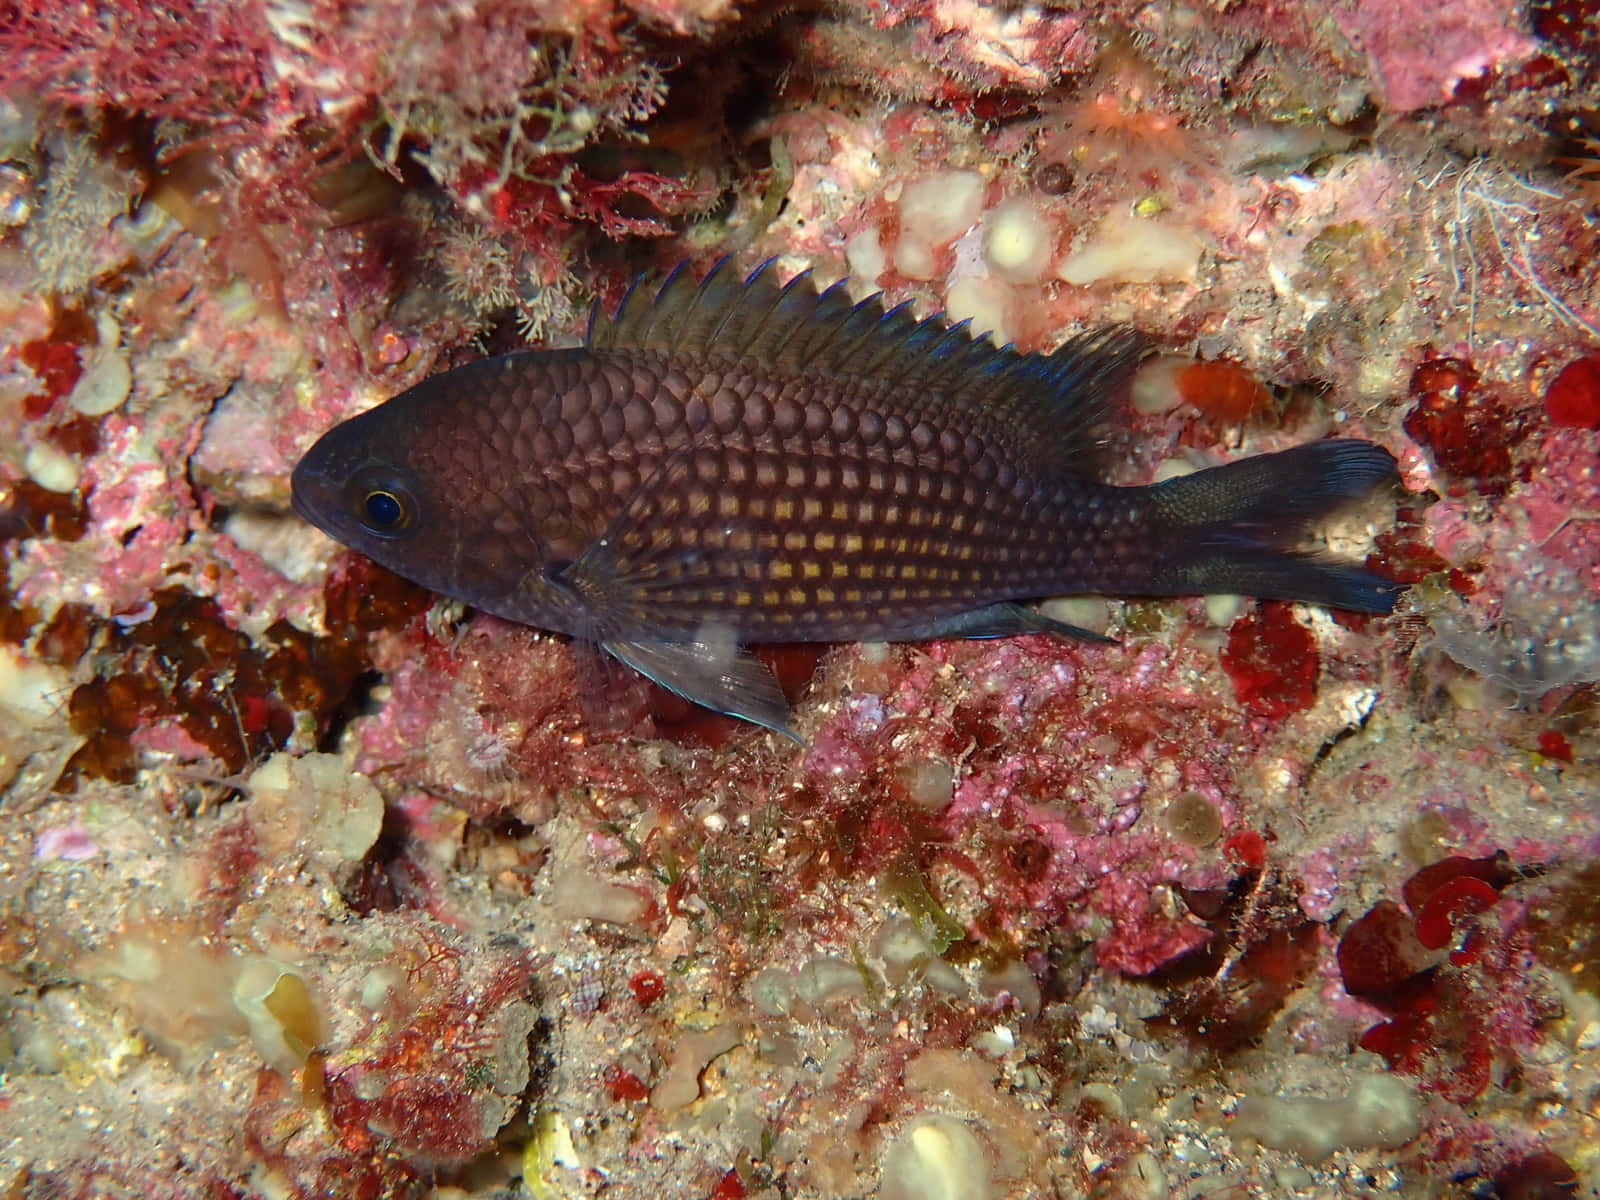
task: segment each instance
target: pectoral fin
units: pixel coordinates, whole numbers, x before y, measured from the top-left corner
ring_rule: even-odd
[[[613,634],[665,641],[691,640],[705,614],[703,604],[681,597],[713,582],[736,580],[765,561],[768,552],[760,544],[758,524],[741,514],[711,518],[687,513],[684,506],[690,494],[703,487],[696,479],[695,448],[691,446],[671,455],[629,496],[602,534],[593,540],[577,559],[558,572],[557,580],[581,599],[596,640],[605,641]],[[746,461],[746,470],[755,471],[755,458]]]
[[[704,707],[761,725],[800,743],[802,739],[788,724],[788,704],[774,675],[762,662],[742,651],[731,641],[636,641],[608,640],[601,645],[606,652],[668,690]]]

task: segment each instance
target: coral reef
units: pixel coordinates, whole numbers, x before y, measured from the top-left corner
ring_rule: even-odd
[[[0,973],[0,1191],[19,1197],[755,1197],[1572,1196],[1600,1190],[1600,640],[1600,208],[1600,20],[1576,0],[1003,6],[932,0],[777,6],[754,0],[542,0],[0,4]],[[1386,619],[1232,597],[1054,597],[1044,611],[1105,638],[763,648],[809,739],[804,746],[692,709],[561,639],[449,606],[318,536],[288,509],[288,472],[332,423],[484,352],[578,344],[588,303],[615,304],[636,274],[728,255],[947,313],[1024,350],[1049,350],[1083,327],[1130,322],[1160,348],[1108,407],[1097,470],[1139,485],[1338,433],[1375,439],[1397,454],[1403,485],[1319,529],[1307,549],[1358,558],[1410,590]]]

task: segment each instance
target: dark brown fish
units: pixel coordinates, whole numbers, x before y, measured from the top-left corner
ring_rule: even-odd
[[[293,504],[306,520],[407,578],[500,616],[595,641],[616,658],[691,700],[789,734],[786,705],[769,671],[740,648],[748,642],[1003,636],[1037,631],[1090,636],[1019,606],[1018,600],[1073,593],[1159,595],[1230,591],[1376,612],[1390,609],[1398,589],[1364,570],[1291,550],[1307,523],[1394,475],[1393,457],[1371,442],[1330,439],[1146,487],[1114,488],[1087,477],[1084,460],[1106,395],[1146,348],[1131,329],[1081,334],[1047,357],[1016,352],[873,299],[853,304],[838,285],[818,294],[804,275],[781,287],[768,263],[742,282],[722,263],[700,283],[680,267],[652,297],[636,287],[612,319],[595,313],[584,348],[503,355],[443,373],[325,433],[294,469]]]

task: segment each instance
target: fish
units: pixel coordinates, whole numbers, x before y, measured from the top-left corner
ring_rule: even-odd
[[[594,305],[583,346],[490,356],[436,375],[321,434],[292,471],[293,510],[334,539],[420,585],[487,613],[586,641],[683,698],[799,740],[777,679],[747,648],[762,643],[932,640],[1040,634],[1106,640],[1028,608],[1037,598],[1076,594],[1146,596],[1233,593],[1375,613],[1389,612],[1402,588],[1360,567],[1301,547],[1310,524],[1395,477],[1395,458],[1377,443],[1349,438],[1321,440],[1145,486],[1111,486],[1095,476],[1096,434],[1117,386],[1152,348],[1150,338],[1125,325],[1076,333],[1050,354],[1025,353],[875,296],[854,303],[841,284],[819,289],[805,272],[782,284],[770,259],[743,278],[723,259],[700,280],[683,264],[653,290],[636,281],[613,315]]]

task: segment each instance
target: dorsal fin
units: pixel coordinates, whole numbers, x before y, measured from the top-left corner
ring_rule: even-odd
[[[1075,335],[1050,355],[1025,354],[970,334],[965,321],[952,325],[940,314],[918,321],[905,303],[885,310],[881,292],[852,303],[840,281],[818,292],[807,270],[782,286],[770,258],[741,281],[725,257],[698,284],[683,263],[652,294],[636,281],[612,318],[594,308],[586,342],[590,351],[627,350],[760,363],[768,369],[842,376],[894,385],[909,416],[934,407],[959,410],[980,424],[1006,423],[1041,452],[1040,458],[1064,466],[1088,445],[1088,430],[1099,420],[1107,392],[1149,348],[1143,336],[1126,326]]]

